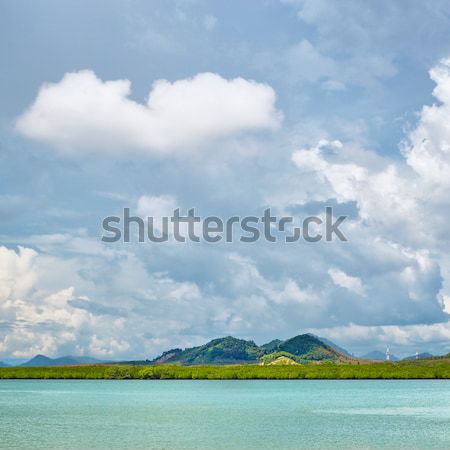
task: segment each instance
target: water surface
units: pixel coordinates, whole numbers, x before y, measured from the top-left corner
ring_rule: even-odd
[[[434,380],[406,381],[278,381],[138,381],[36,380],[0,380],[0,449],[119,449],[180,450],[207,449],[216,450],[371,449],[450,449],[450,382]]]

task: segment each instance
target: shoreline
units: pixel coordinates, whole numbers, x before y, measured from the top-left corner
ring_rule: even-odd
[[[190,366],[162,365],[143,366],[123,365],[94,365],[0,368],[0,379],[63,379],[116,380],[403,380],[425,380],[436,379],[445,380],[450,379],[450,361],[424,360],[416,363],[388,363],[334,364],[330,363],[292,366],[254,365],[210,366],[206,365]]]

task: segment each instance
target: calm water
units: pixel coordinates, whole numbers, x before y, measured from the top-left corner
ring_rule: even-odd
[[[257,450],[326,449],[450,449],[450,382],[442,381],[49,381],[18,381],[2,380],[0,384],[0,449],[165,449],[169,450],[190,449],[232,450],[247,449]]]

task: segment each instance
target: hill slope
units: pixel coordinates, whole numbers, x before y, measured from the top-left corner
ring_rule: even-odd
[[[269,365],[299,365],[299,363],[292,359],[288,357],[284,356],[280,356],[267,364]]]
[[[278,343],[276,346],[271,346],[271,352],[265,354],[262,358],[263,363],[270,363],[281,357],[286,357],[298,362],[329,361],[347,361],[349,358],[344,354],[333,347],[325,343],[315,336],[310,334],[302,334]]]
[[[353,357],[353,355],[348,351],[342,347],[331,341],[327,339],[320,336],[316,336],[317,338],[327,345],[333,348],[339,352],[349,357]]]
[[[265,353],[270,353],[276,351],[277,348],[279,344],[281,344],[283,341],[279,339],[275,339],[261,346]]]
[[[263,352],[253,341],[248,341],[229,336],[224,338],[215,339],[201,346],[190,348],[184,350],[176,349],[164,353],[159,357],[152,361],[152,363],[159,364],[163,363],[172,364],[188,365],[211,364],[237,364],[258,362]]]
[[[167,351],[150,362],[154,364],[198,365],[205,364],[215,365],[261,363],[269,364],[277,360],[286,363],[288,358],[294,362],[333,361],[347,361],[348,357],[331,346],[326,344],[316,337],[310,334],[302,334],[286,340],[275,340],[258,347],[254,342],[235,338],[230,336],[213,340],[204,345],[183,350],[177,349]]]

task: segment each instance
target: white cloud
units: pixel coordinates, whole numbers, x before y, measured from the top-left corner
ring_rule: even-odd
[[[437,302],[434,289],[435,266],[426,254],[418,254],[399,247],[371,243],[364,238],[368,256],[358,264],[365,267],[369,259],[374,259],[373,265],[378,268],[378,261],[383,261],[383,270],[368,267],[358,284],[356,277],[342,277],[348,286],[362,291],[367,285],[371,295],[370,303],[338,292],[331,281],[317,274],[329,263],[325,254],[314,260],[314,274],[307,273],[307,266],[299,264],[294,276],[283,273],[265,273],[259,266],[260,260],[234,253],[206,254],[219,266],[217,278],[208,276],[208,283],[201,285],[189,280],[177,280],[166,271],[168,261],[163,256],[171,248],[154,248],[152,252],[143,252],[159,273],[150,271],[145,260],[132,252],[137,249],[99,250],[95,254],[89,247],[90,238],[86,237],[86,245],[78,245],[63,258],[45,255],[29,249],[21,251],[28,256],[33,255],[31,263],[19,263],[20,253],[3,248],[0,253],[6,255],[4,261],[13,260],[3,278],[11,280],[9,294],[0,301],[0,312],[4,333],[0,333],[0,356],[9,355],[25,357],[44,352],[51,356],[73,353],[115,358],[148,357],[174,346],[196,345],[211,337],[230,334],[265,341],[273,337],[288,337],[311,327],[345,326],[350,323],[371,326],[405,320],[416,323],[429,313],[434,319]],[[48,251],[59,253],[58,246],[65,249],[69,239],[53,242]],[[177,247],[172,255],[178,263],[186,259]],[[300,259],[311,260],[311,256],[305,248]],[[29,277],[31,281],[19,289],[14,288]],[[345,264],[351,267],[349,254],[343,254]],[[272,256],[282,264],[283,258],[272,251]],[[318,254],[314,247],[311,254]],[[345,268],[345,274],[353,272]],[[22,265],[24,270],[15,270]]]
[[[144,195],[139,198],[137,204],[137,211],[139,215],[144,216],[160,218],[164,216],[169,217],[173,215],[173,211],[177,208],[176,198],[170,195],[153,196],[149,195]]]
[[[177,207],[176,199],[173,196],[167,195],[156,196],[144,195],[139,198],[137,204],[137,212],[141,218],[153,218],[153,228],[159,232],[162,232],[162,218],[165,217],[169,218],[173,216],[174,211]],[[169,220],[167,231],[171,230],[171,224]]]
[[[338,3],[332,0],[281,0],[282,3],[289,5],[296,11],[299,21],[314,29],[312,44],[324,57],[333,57],[336,68],[336,78],[347,86],[356,85],[368,87],[372,94],[378,95],[379,80],[395,76],[404,59],[416,62],[429,61],[431,54],[440,54],[448,50],[442,42],[442,34],[449,28],[445,12],[448,6],[446,0],[436,0],[432,2],[417,2],[406,8],[400,3],[384,0],[371,3],[342,0]],[[387,16],[385,10],[390,12]]]
[[[291,79],[314,82],[335,76],[338,70],[336,63],[331,59],[321,54],[308,40],[304,39],[298,43],[288,48],[283,54],[282,61],[286,66],[289,73],[284,75],[288,75]]]
[[[208,31],[212,31],[216,26],[218,19],[213,15],[209,15],[211,14],[207,15],[206,15],[203,20],[203,24],[206,30]]]
[[[16,252],[5,247],[0,247],[0,317],[9,330],[7,334],[0,337],[0,353],[7,352],[13,356],[30,356],[38,351],[52,353],[66,343],[76,341],[76,331],[90,322],[92,318],[87,312],[71,308],[69,303],[74,297],[74,288],[70,287],[56,291],[47,291],[39,287],[39,255],[34,250],[22,247]],[[61,327],[48,327],[53,323],[61,325]]]
[[[434,354],[445,354],[450,352],[450,322],[443,322],[443,323],[400,326],[395,325],[374,327],[370,326],[363,326],[352,324],[338,327],[317,329],[310,329],[310,332],[326,337],[335,341],[344,346],[348,346],[353,351],[360,355],[374,349],[384,350],[388,344],[392,353],[402,357],[413,355],[416,351],[423,352],[434,352]]]
[[[450,296],[444,294],[442,297],[442,299],[444,310],[446,313],[450,314]]]
[[[334,284],[349,290],[361,296],[366,297],[367,295],[365,287],[362,283],[361,279],[357,277],[351,276],[347,274],[343,271],[335,268],[329,268],[328,272]]]
[[[184,334],[183,340],[197,339],[194,332],[190,337],[187,332],[196,325],[200,330],[207,319],[208,312],[212,314],[218,305],[204,308],[208,301],[195,283],[187,281],[177,281],[162,273],[151,273],[147,271],[141,261],[129,253],[119,252],[114,256],[84,254],[83,258],[70,260],[47,256],[28,248],[20,248],[17,252],[0,246],[0,356],[17,357],[30,357],[38,353],[54,356],[68,354],[89,354],[100,357],[148,357],[171,346],[178,345],[182,339],[179,334]],[[108,267],[103,271],[98,268],[99,260]],[[70,281],[74,281],[76,286],[62,287]],[[77,296],[76,292],[82,292],[83,296]],[[84,295],[87,291],[93,295]]]
[[[301,172],[302,176],[312,176],[314,187],[314,200],[325,201],[334,197],[339,203],[356,202],[362,227],[371,227],[372,233],[395,241],[399,240],[404,245],[439,249],[443,241],[450,240],[446,230],[447,213],[450,202],[449,192],[450,188],[450,151],[446,151],[447,141],[443,138],[433,144],[426,136],[433,127],[440,130],[441,135],[445,135],[445,129],[449,125],[443,118],[433,125],[429,125],[428,114],[430,108],[436,110],[435,117],[446,113],[440,110],[447,108],[445,104],[441,106],[426,107],[422,113],[418,126],[410,135],[410,144],[405,144],[405,162],[395,162],[385,158],[374,157],[370,152],[360,152],[359,161],[355,158],[356,154],[337,141],[331,142],[323,140],[313,147],[296,151],[292,154],[292,160]],[[311,197],[302,200],[310,201]]]
[[[163,232],[167,232],[170,242],[174,243],[178,242],[173,239],[174,235],[174,225],[170,219],[174,214],[174,209],[180,209],[180,216],[187,216],[187,210],[180,208],[175,197],[171,195],[163,195],[157,196],[147,195],[143,195],[138,198],[136,209],[137,213],[144,221],[147,227],[149,217],[152,218],[152,224],[154,233],[157,237],[161,236]],[[185,237],[189,236],[190,223],[186,222],[178,223],[178,228],[180,235]],[[202,226],[201,222],[194,222],[191,226],[195,236],[199,237],[202,236]],[[167,225],[163,222],[163,218],[167,218]]]
[[[292,169],[298,182],[293,189],[286,187],[284,175],[279,189],[290,198],[279,207],[287,211],[294,206],[303,211],[331,201],[338,208],[350,208],[353,214],[346,222],[348,242],[342,245],[322,245],[294,247],[239,247],[239,253],[228,254],[222,247],[184,246],[154,246],[150,253],[142,246],[137,249],[105,248],[89,236],[64,234],[34,237],[30,240],[48,255],[24,249],[24,259],[19,258],[21,253],[3,249],[4,260],[0,295],[7,299],[1,311],[3,319],[15,324],[14,332],[8,332],[1,345],[4,352],[35,352],[39,348],[61,353],[62,349],[76,348],[80,351],[108,355],[122,352],[127,355],[147,356],[175,345],[196,344],[212,337],[228,334],[259,339],[288,336],[309,329],[353,347],[388,342],[405,348],[429,346],[444,349],[448,331],[450,264],[447,252],[450,197],[447,178],[430,165],[436,159],[440,169],[445,171],[448,164],[448,63],[444,61],[430,73],[436,82],[435,94],[440,103],[423,109],[404,149],[405,160],[393,160],[351,144],[324,139],[311,148],[302,148],[294,153]],[[169,195],[143,195],[136,202],[139,215],[159,217],[172,214],[178,199]],[[67,259],[47,256],[61,253],[61,249],[73,255]],[[44,323],[53,327],[42,329]],[[268,183],[272,192],[275,184]],[[81,302],[79,294],[87,297]]]
[[[19,247],[18,253],[8,249],[4,246],[0,246],[0,301],[6,301],[10,298],[20,298],[26,296],[30,291],[36,280],[37,276],[34,266],[34,261],[37,255],[35,251],[29,248]]]
[[[417,126],[412,131],[403,147],[404,159],[395,161],[364,150],[357,151],[338,141],[321,140],[316,146],[294,152],[292,158],[304,186],[314,186],[308,196],[299,191],[297,201],[290,199],[293,204],[306,204],[312,201],[327,202],[331,199],[341,205],[355,204],[356,216],[347,223],[346,235],[350,239],[347,247],[341,249],[336,265],[344,264],[345,272],[332,269],[329,274],[335,283],[362,295],[370,291],[371,305],[367,307],[366,314],[372,314],[375,321],[375,309],[383,309],[385,324],[405,322],[415,323],[445,320],[450,282],[448,268],[450,263],[446,249],[450,243],[447,225],[450,219],[450,60],[445,59],[430,71],[431,78],[436,82],[434,94],[440,103],[422,108]],[[347,274],[363,269],[363,276],[359,279],[349,278]],[[365,314],[359,314],[359,325],[370,325]],[[435,312],[430,317],[431,308]]]
[[[64,152],[109,152],[123,153],[135,151],[152,154],[163,154],[187,152],[211,139],[220,138],[247,131],[277,128],[282,116],[275,108],[275,93],[270,86],[241,78],[227,80],[214,73],[201,73],[192,78],[174,81],[161,80],[154,82],[145,105],[130,99],[131,84],[128,80],[102,81],[91,71],[85,70],[66,74],[60,82],[43,84],[33,104],[17,120],[16,129],[29,138],[46,142]]]
[[[90,340],[89,350],[90,354],[97,355],[101,357],[113,357],[118,354],[122,354],[127,351],[130,347],[128,342],[109,337],[105,338],[99,337],[95,334],[93,334]]]
[[[410,144],[405,146],[404,152],[408,163],[421,178],[422,182],[426,183],[427,195],[431,190],[433,197],[442,196],[447,200],[450,187],[450,58],[441,60],[430,72],[430,77],[436,84],[433,94],[440,103],[429,106],[424,106],[420,115],[420,120],[417,127],[410,135]]]

